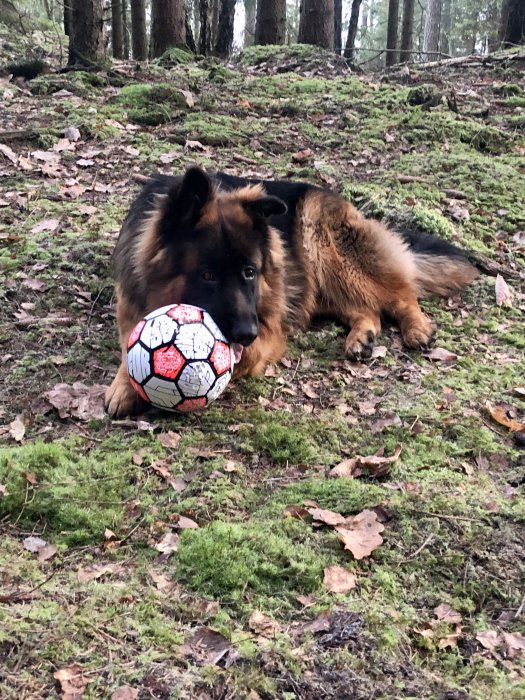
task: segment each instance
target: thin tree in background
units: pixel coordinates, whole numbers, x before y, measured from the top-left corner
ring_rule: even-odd
[[[199,16],[200,22],[199,43],[198,47],[199,53],[205,56],[211,54],[212,38],[211,9],[210,0],[199,0]]]
[[[442,54],[451,55],[451,46],[450,37],[452,25],[452,0],[443,0],[442,18],[440,30],[439,48]]]
[[[398,33],[399,11],[399,0],[389,0],[388,11],[387,38],[386,66],[391,66],[397,63]]]
[[[217,33],[217,37],[215,45],[215,54],[220,57],[227,58],[231,52],[233,43],[234,27],[234,20],[236,0],[221,0],[218,20]]]
[[[211,46],[215,46],[217,38],[218,25],[219,21],[219,14],[220,0],[211,0]]]
[[[286,27],[286,0],[259,0],[257,7],[257,16],[255,32],[255,44],[259,45],[276,44],[284,44]]]
[[[89,65],[95,63],[104,57],[105,52],[103,6],[102,0],[70,0],[72,10],[69,40],[69,57],[68,61],[70,65],[79,64]]]
[[[169,48],[186,45],[186,22],[184,0],[152,0],[151,46],[153,57],[159,57]]]
[[[333,50],[334,44],[334,0],[301,0],[298,39],[298,43],[313,44],[328,49]]]
[[[129,23],[128,4],[127,0],[121,0],[122,21],[123,33],[123,53],[125,59],[129,59],[130,55],[130,30]]]
[[[352,3],[348,32],[344,56],[350,61],[354,61],[355,43],[357,33],[360,9],[362,0],[353,0]],[[366,23],[362,26],[366,27]]]
[[[433,60],[439,52],[439,39],[441,19],[442,0],[428,0],[425,21],[423,44],[423,51],[427,60]]]
[[[500,31],[500,38],[503,48],[507,48],[517,45],[521,45],[525,43],[525,4],[523,0],[504,0],[501,14]]]
[[[147,35],[146,26],[146,5],[145,0],[131,0],[131,17],[132,47],[133,59],[141,61],[147,59],[148,55]]]
[[[400,62],[407,62],[411,60],[411,55],[413,39],[414,6],[416,0],[403,0],[403,9],[401,35],[400,52],[399,58]]]
[[[63,8],[63,18],[64,32],[66,36],[70,36],[71,21],[72,9],[71,4],[71,0],[65,0]]]
[[[245,20],[243,42],[244,47],[253,45],[255,40],[256,20],[257,9],[256,4],[256,0],[244,0],[245,16]]]
[[[337,55],[341,55],[342,50],[342,0],[334,0],[334,50]]]
[[[123,29],[121,0],[112,0],[111,5],[111,27],[112,49],[113,58],[122,59],[123,57]]]

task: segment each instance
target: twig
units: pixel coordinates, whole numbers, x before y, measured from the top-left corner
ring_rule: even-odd
[[[417,509],[413,509],[412,512],[431,517],[435,517],[443,519],[458,520],[458,521],[479,522],[479,523],[483,522],[480,518],[473,518],[465,516],[458,516],[446,514],[431,512]]]
[[[525,608],[525,594],[524,594],[519,607],[518,608],[514,616],[514,619],[516,619],[521,616],[522,613]]]
[[[416,558],[419,553],[427,546],[431,543],[435,536],[435,534],[431,533],[418,549],[416,549],[413,554],[406,558],[400,561],[399,564],[401,564],[409,562]]]

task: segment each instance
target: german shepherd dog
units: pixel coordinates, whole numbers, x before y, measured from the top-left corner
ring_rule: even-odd
[[[370,357],[385,314],[397,321],[406,348],[427,349],[433,338],[432,324],[420,307],[417,299],[430,293],[446,295],[463,287],[478,276],[478,271],[457,247],[428,235],[415,236],[394,232],[376,220],[366,219],[354,206],[337,194],[305,183],[248,180],[221,173],[209,175],[194,166],[181,177],[157,176],[147,184],[130,209],[117,242],[114,256],[116,275],[117,320],[123,361],[106,395],[106,408],[113,417],[140,411],[142,401],[129,382],[126,367],[126,351],[129,334],[137,322],[150,311],[171,303],[188,303],[207,309],[229,341],[245,347],[234,376],[252,375],[263,372],[267,364],[279,360],[285,349],[287,336],[306,329],[315,315],[331,316],[351,329],[346,339],[346,356],[359,361]]]

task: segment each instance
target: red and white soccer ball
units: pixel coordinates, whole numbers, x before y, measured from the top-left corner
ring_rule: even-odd
[[[190,305],[178,304],[165,306],[152,312],[136,325],[128,340],[127,367],[131,383],[141,397],[158,408],[186,412],[203,409],[223,392],[231,378],[236,358],[240,359],[237,352],[227,341],[209,314],[202,309]]]

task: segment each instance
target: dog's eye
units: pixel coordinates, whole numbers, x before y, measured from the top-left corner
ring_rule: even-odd
[[[243,273],[245,278],[248,279],[254,279],[256,275],[256,272],[254,268],[250,266],[246,267],[245,266]]]
[[[214,274],[211,270],[206,270],[202,272],[202,279],[203,279],[208,282],[215,281],[216,279],[215,275]]]

